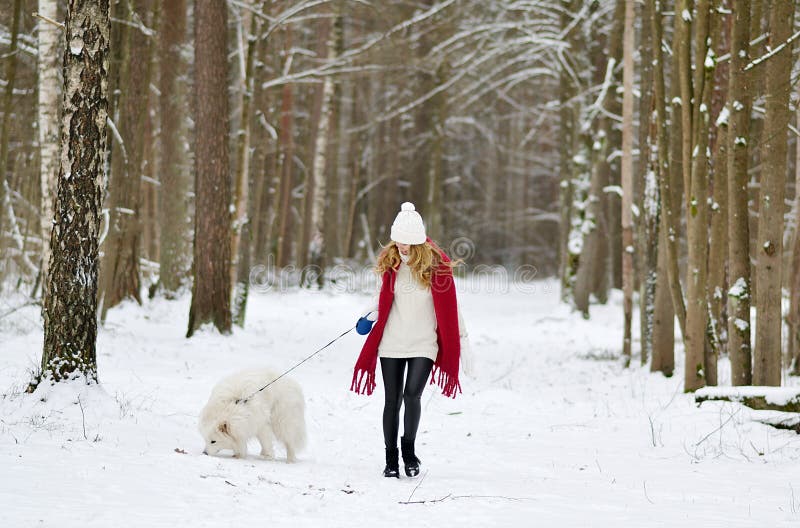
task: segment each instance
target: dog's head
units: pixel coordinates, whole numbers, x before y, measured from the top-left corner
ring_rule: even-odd
[[[205,428],[201,431],[206,443],[203,453],[207,455],[217,455],[221,450],[228,449],[233,450],[235,445],[230,429],[230,425],[228,421],[222,421]]]

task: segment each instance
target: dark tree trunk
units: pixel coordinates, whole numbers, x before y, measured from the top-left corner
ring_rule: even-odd
[[[209,0],[197,0],[195,7],[195,64],[196,138],[195,173],[196,203],[193,270],[194,276],[187,338],[202,325],[211,321],[221,333],[229,334],[231,327],[231,286],[230,282],[231,248],[231,220],[229,207],[231,198],[228,143],[229,125],[227,82],[228,77],[227,52],[227,7],[226,3]]]
[[[7,68],[5,73],[6,83],[3,98],[3,119],[0,128],[0,252],[3,252],[4,228],[4,222],[7,179],[6,175],[8,163],[9,141],[9,126],[11,122],[13,92],[15,84],[18,55],[18,42],[22,0],[15,0],[14,5],[11,33],[11,42],[9,47]],[[2,289],[2,274],[0,274],[0,289]]]
[[[164,2],[161,29],[159,36],[160,70],[160,92],[159,104],[161,125],[160,142],[160,164],[159,215],[160,221],[159,284],[167,298],[173,298],[186,275],[187,247],[185,240],[188,229],[187,220],[187,187],[190,182],[184,175],[184,163],[181,146],[185,134],[182,122],[187,108],[182,102],[187,94],[180,81],[185,73],[184,61],[181,56],[181,48],[184,42],[186,29],[186,0],[171,0]]]
[[[140,289],[139,252],[142,232],[141,210],[141,191],[145,121],[148,110],[150,75],[149,37],[138,28],[131,28],[128,32],[128,57],[121,76],[121,96],[118,129],[125,144],[114,144],[109,188],[109,231],[103,247],[100,288],[101,310],[101,319],[105,320],[108,309],[131,297],[141,304]],[[138,0],[132,3],[129,19],[131,23],[137,16],[146,20],[146,14],[149,9],[150,0]]]

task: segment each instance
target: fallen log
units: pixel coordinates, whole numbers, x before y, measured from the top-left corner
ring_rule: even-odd
[[[794,387],[738,386],[740,387],[705,387],[695,392],[695,400],[698,405],[708,401],[726,401],[739,403],[756,410],[768,410],[800,413],[800,388]]]

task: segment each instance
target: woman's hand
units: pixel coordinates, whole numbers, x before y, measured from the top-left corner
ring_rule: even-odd
[[[356,330],[358,334],[362,335],[366,335],[371,331],[374,321],[377,320],[378,311],[372,311],[366,315],[359,318],[356,324]]]

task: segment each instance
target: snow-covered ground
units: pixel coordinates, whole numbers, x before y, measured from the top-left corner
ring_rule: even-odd
[[[443,398],[433,386],[426,388],[417,451],[423,463],[418,479],[384,479],[381,427],[382,387],[370,398],[349,392],[352,368],[364,337],[351,333],[292,372],[306,392],[310,445],[296,464],[259,459],[255,444],[248,459],[204,456],[195,422],[213,384],[225,374],[245,366],[269,365],[278,370],[288,369],[354,323],[367,298],[362,294],[303,291],[252,294],[246,329],[225,338],[210,331],[185,339],[189,299],[128,304],[110,311],[97,345],[101,385],[62,384],[27,396],[22,391],[41,356],[41,325],[37,307],[24,308],[0,320],[0,526],[12,528],[38,526],[68,527],[283,526],[556,526],[560,527],[719,526],[797,526],[800,521],[800,437],[793,432],[779,431],[752,421],[754,413],[736,404],[708,403],[698,408],[682,390],[682,364],[670,380],[637,365],[625,370],[615,358],[620,348],[623,318],[619,295],[606,306],[595,306],[588,322],[559,302],[556,282],[543,281],[524,287],[488,288],[461,281],[459,294],[476,361],[476,377],[463,379],[464,393],[454,400]],[[0,297],[0,313],[17,301]]]

